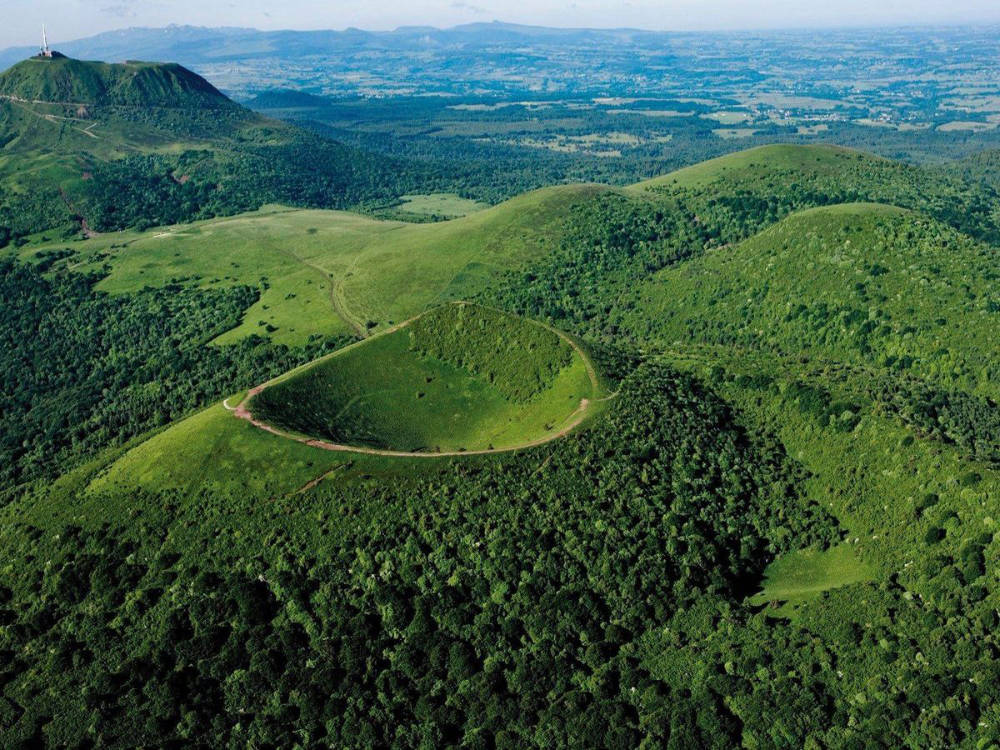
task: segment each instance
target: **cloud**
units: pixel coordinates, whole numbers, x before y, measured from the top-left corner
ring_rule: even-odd
[[[109,15],[120,18],[133,18],[137,16],[136,8],[133,6],[122,3],[118,3],[101,8],[100,11],[102,14]]]
[[[485,14],[489,12],[482,7],[474,5],[463,0],[457,0],[451,3],[450,7],[454,9],[467,11],[478,14]]]

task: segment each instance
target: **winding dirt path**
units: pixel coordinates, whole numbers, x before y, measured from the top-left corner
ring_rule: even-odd
[[[28,104],[54,104],[62,106],[88,106],[80,103],[71,103],[49,102],[38,100],[26,100],[11,96],[0,96],[0,99],[6,100],[18,105],[23,109],[39,118],[58,125],[60,121],[75,123],[89,122],[80,118],[62,116],[49,113],[40,113],[31,108]],[[100,122],[94,122],[86,128],[78,127],[72,129],[99,141],[101,137],[91,132]]]
[[[318,265],[304,259],[288,249],[280,249],[279,251],[300,264],[317,272],[326,279],[330,287],[329,298],[335,312],[354,332],[359,338],[364,339],[369,333],[361,321],[357,320],[347,309],[342,297],[338,290],[338,283],[331,274]]]
[[[512,452],[543,445],[565,436],[581,424],[592,401],[584,397],[576,410],[566,418],[574,420],[558,431],[530,442],[503,448],[458,451],[418,452],[399,451],[346,445],[297,435],[281,430],[254,417],[244,405],[246,401],[231,411],[237,418],[246,420],[254,426],[271,434],[312,447],[330,451],[393,457],[424,458],[437,458],[496,454]],[[262,385],[248,391],[248,399],[263,390]],[[313,484],[303,489],[310,489]]]
[[[248,422],[255,427],[279,437],[324,450],[391,457],[432,458],[483,455],[506,453],[540,446],[566,436],[583,422],[592,404],[604,402],[613,399],[617,393],[598,399],[582,398],[578,406],[566,419],[571,421],[556,432],[529,442],[509,447],[459,451],[421,452],[399,451],[347,445],[294,434],[278,428],[254,417],[248,407],[254,396],[288,376],[293,370],[265,383],[251,388],[237,406],[230,406],[228,398],[223,401],[223,406],[237,418]],[[555,334],[570,346],[583,361],[594,393],[599,392],[600,385],[595,368],[580,346],[567,334],[543,323],[532,321]],[[391,334],[409,325],[424,315],[427,311],[377,333],[376,337]],[[310,367],[323,360],[337,356],[356,346],[363,344],[363,340],[338,350],[296,369]],[[453,304],[465,305],[469,303],[462,301]],[[317,484],[323,477],[316,480]]]

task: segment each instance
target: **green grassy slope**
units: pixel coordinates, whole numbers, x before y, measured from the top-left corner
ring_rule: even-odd
[[[752,171],[770,172],[791,171],[803,173],[811,172],[835,174],[841,171],[846,163],[853,159],[862,159],[866,162],[890,164],[889,160],[837,146],[780,144],[764,146],[735,152],[638,183],[631,189],[644,190],[666,186],[676,186],[688,188],[701,187],[714,182],[727,180]]]
[[[559,433],[582,415],[583,400],[599,396],[582,359],[561,337],[539,325],[474,306],[454,303],[432,311],[404,327],[337,353],[264,389],[246,404],[256,418],[292,432],[337,443],[408,452],[437,452],[503,449],[531,443]]]
[[[222,94],[203,78],[179,65],[130,61],[122,64],[82,61],[60,56],[49,58],[35,57],[17,64],[0,74],[0,96],[32,103],[37,101],[66,104],[81,107],[109,105],[128,107],[238,109],[237,105]]]
[[[204,489],[231,489],[243,485],[252,495],[268,497],[292,492],[329,470],[337,463],[331,456],[303,445],[271,435],[233,417],[231,412],[218,404],[178,423],[134,448],[96,477],[90,485],[92,491],[97,493],[127,489],[178,489],[182,496],[191,496]]]
[[[154,498],[159,492],[175,497],[185,506],[197,507],[198,497],[218,492],[231,498],[241,495],[253,504],[260,502],[272,503],[309,495],[314,487],[326,481],[360,482],[375,477],[378,482],[435,474],[452,459],[430,462],[421,459],[393,458],[357,453],[342,453],[318,449],[259,429],[236,417],[219,402],[113,454],[106,455],[62,478],[51,493],[38,501],[33,519],[55,522],[83,514],[95,518],[112,508],[127,514],[130,501],[138,492]],[[71,509],[64,506],[68,487],[78,494],[79,503]],[[244,394],[235,394],[227,401],[237,404]]]
[[[826,592],[863,581],[872,580],[871,570],[859,559],[851,544],[844,544],[825,550],[810,549],[800,550],[783,557],[771,564],[766,571],[762,591],[750,600],[755,603],[783,602],[790,606],[780,608],[777,614],[793,616],[795,606],[814,599]]]
[[[47,228],[111,230],[185,221],[252,210],[272,201],[339,209],[369,201],[387,202],[433,181],[426,168],[362,152],[282,122],[266,119],[228,100],[206,80],[177,65],[156,63],[108,64],[59,58],[26,60],[0,74],[0,228],[18,238]]]
[[[994,210],[998,193],[981,183],[835,146],[771,145],[734,153],[631,186],[630,191],[638,195],[689,195],[699,203],[700,212],[708,222],[741,222],[747,225],[748,220],[762,215],[768,221],[745,227],[755,231],[793,211],[815,206],[855,202],[877,202],[918,210],[947,223],[968,234],[995,242],[1000,241],[1000,225]]]
[[[411,348],[410,331],[405,329],[383,334],[283,375],[248,404],[254,415],[292,429],[323,437],[403,450],[430,448],[445,450],[508,448],[548,438],[578,420],[581,398],[592,400],[584,416],[589,423],[605,404],[592,402],[607,395],[607,382],[555,335],[541,328],[543,337],[555,336],[554,351],[570,356],[570,363],[551,376],[544,392],[514,401],[483,378],[440,359],[422,356]],[[428,471],[418,459],[332,452],[264,431],[237,417],[221,403],[173,425],[112,460],[88,483],[88,497],[133,490],[176,491],[191,498],[204,491],[235,491],[249,487],[251,492],[281,496],[294,493],[332,471],[339,477],[369,474],[396,476]],[[458,306],[447,306],[446,319],[457,321]],[[234,408],[246,394],[235,394],[225,402]],[[537,365],[528,360],[526,372],[537,374]],[[517,323],[534,329],[538,324],[525,321]],[[349,430],[351,434],[331,433],[334,429]],[[496,363],[511,370],[508,361]],[[505,317],[485,310],[487,316]]]
[[[546,253],[559,236],[568,207],[603,189],[596,186],[564,186],[537,191],[463,218],[435,224],[411,224],[373,220],[350,213],[272,208],[236,217],[148,231],[118,233],[68,245],[75,255],[69,262],[78,271],[111,268],[98,288],[117,294],[161,286],[179,278],[207,288],[240,284],[263,285],[261,298],[246,314],[242,325],[219,338],[217,343],[231,343],[252,334],[265,335],[282,344],[305,343],[311,335],[376,330],[402,321],[432,305],[474,295],[505,271]],[[59,243],[26,248],[24,258],[67,245]]]

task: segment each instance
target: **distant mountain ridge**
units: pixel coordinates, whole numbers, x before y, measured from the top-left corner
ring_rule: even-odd
[[[0,74],[0,96],[26,101],[79,105],[211,109],[231,109],[238,106],[202,77],[178,64],[130,61],[125,63],[108,63],[76,60],[60,54],[51,58],[35,57],[24,60]]]
[[[180,60],[185,65],[272,56],[293,57],[329,54],[338,50],[363,48],[382,49],[472,48],[489,45],[556,40],[584,44],[606,43],[622,40],[660,44],[679,34],[672,32],[631,29],[563,29],[494,22],[467,24],[445,29],[419,26],[402,27],[389,31],[371,31],[354,28],[339,30],[291,30],[265,31],[249,28],[213,28],[189,26],[170,26],[162,28],[132,28],[106,32],[89,37],[60,43],[58,49],[74,57],[121,61],[132,58]],[[0,66],[9,65],[34,53],[36,48],[26,46],[0,50]]]

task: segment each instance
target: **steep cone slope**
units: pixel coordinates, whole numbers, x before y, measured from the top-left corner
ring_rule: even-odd
[[[61,225],[77,224],[84,234],[183,222],[257,209],[268,202],[341,209],[368,200],[388,200],[415,188],[427,168],[360,151],[286,123],[269,120],[231,101],[204,79],[179,65],[141,62],[111,64],[58,57],[28,59],[0,74],[0,231],[16,238]]]

